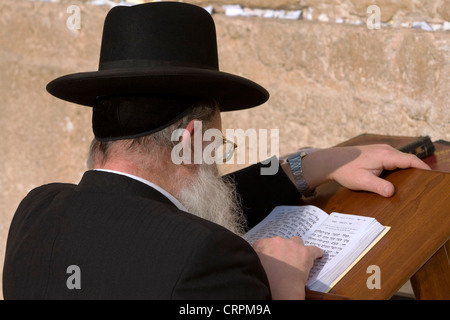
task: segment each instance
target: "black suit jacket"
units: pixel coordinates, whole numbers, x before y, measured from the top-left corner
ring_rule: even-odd
[[[87,171],[78,185],[57,183],[41,186],[30,192],[20,205],[13,219],[8,237],[3,275],[3,291],[5,299],[270,299],[270,290],[265,273],[256,254],[247,242],[222,227],[178,209],[158,191],[136,180],[117,174],[95,171]],[[252,225],[272,209],[274,205],[292,203],[298,199],[298,193],[282,172],[274,176],[259,176],[259,165],[232,174],[241,195]],[[79,267],[80,289],[70,289],[66,282],[73,273],[68,267],[74,265]],[[262,188],[258,186],[259,180],[269,182],[270,187]],[[250,183],[250,175],[257,184]]]

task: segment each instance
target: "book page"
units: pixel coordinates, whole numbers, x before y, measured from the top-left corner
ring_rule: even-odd
[[[327,220],[322,223],[319,228],[304,241],[305,245],[312,245],[320,247],[324,252],[324,256],[320,259],[316,260],[314,265],[310,272],[307,285],[311,284],[317,279],[323,277],[328,273],[332,271],[339,273],[339,270],[333,270],[340,261],[342,256],[353,255],[352,250],[354,250],[373,222],[377,223],[374,218],[347,214],[332,213]]]
[[[304,238],[313,233],[317,226],[327,219],[328,214],[314,206],[277,206],[267,217],[242,237],[252,245],[257,240],[263,238],[268,238],[278,236],[285,238],[289,238],[296,236]]]

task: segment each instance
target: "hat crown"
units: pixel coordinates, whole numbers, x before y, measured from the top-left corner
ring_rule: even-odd
[[[152,2],[129,7],[117,6],[110,10],[105,20],[99,63],[99,70],[74,73],[59,77],[47,84],[47,91],[60,99],[87,106],[94,106],[103,97],[131,95],[165,95],[195,98],[196,100],[213,99],[219,103],[221,111],[227,111],[251,108],[267,101],[269,94],[263,87],[246,78],[219,70],[215,25],[212,17],[205,9],[191,4],[176,2]]]
[[[104,26],[99,65],[99,70],[141,67],[157,67],[178,66],[219,70],[215,26],[211,15],[203,8],[185,3],[173,2],[160,2],[142,5],[137,5],[129,7],[121,6],[114,7],[107,15]]]

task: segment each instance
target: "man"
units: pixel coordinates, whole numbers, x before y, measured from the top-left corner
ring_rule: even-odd
[[[31,191],[19,206],[10,228],[5,259],[3,287],[5,299],[304,299],[306,279],[314,260],[321,257],[322,251],[318,247],[305,246],[300,238],[282,239],[278,237],[258,240],[253,248],[239,236],[247,228],[256,224],[278,204],[295,204],[301,195],[309,193],[319,184],[332,179],[352,189],[373,191],[389,197],[395,191],[390,183],[378,177],[382,170],[413,167],[427,169],[426,165],[414,156],[403,154],[387,146],[372,146],[326,149],[307,154],[297,152],[281,163],[281,169],[273,175],[260,175],[261,164],[256,164],[221,179],[215,164],[175,163],[172,156],[175,145],[180,144],[183,155],[189,155],[189,151],[199,152],[195,137],[211,129],[221,130],[220,112],[250,108],[264,103],[268,98],[267,90],[249,80],[219,71],[214,23],[209,14],[201,8],[184,3],[162,2],[112,9],[105,20],[99,70],[74,74],[55,79],[46,88],[58,98],[93,107],[92,125],[95,136],[89,155],[89,169],[78,185],[57,183],[42,186]],[[180,141],[171,141],[175,129],[184,129]],[[216,142],[201,142],[201,152]],[[196,122],[201,120],[203,132],[196,132]],[[213,156],[220,156],[218,148]]]

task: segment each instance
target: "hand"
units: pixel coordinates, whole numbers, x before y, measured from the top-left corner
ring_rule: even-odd
[[[301,238],[297,237],[286,239],[279,237],[260,239],[255,242],[253,246],[260,259],[268,277],[273,300],[282,300],[305,299],[305,287],[308,276],[315,259],[322,257],[323,252],[320,248],[313,246],[305,246]]]
[[[321,150],[311,154],[304,158],[304,169],[306,181],[314,186],[320,184],[320,179],[333,180],[350,189],[370,191],[386,197],[391,197],[394,193],[395,189],[392,183],[381,178],[379,176],[383,170],[393,170],[399,168],[414,168],[428,170],[431,168],[415,155],[401,152],[388,145],[369,145],[365,146],[345,147],[339,147]]]

